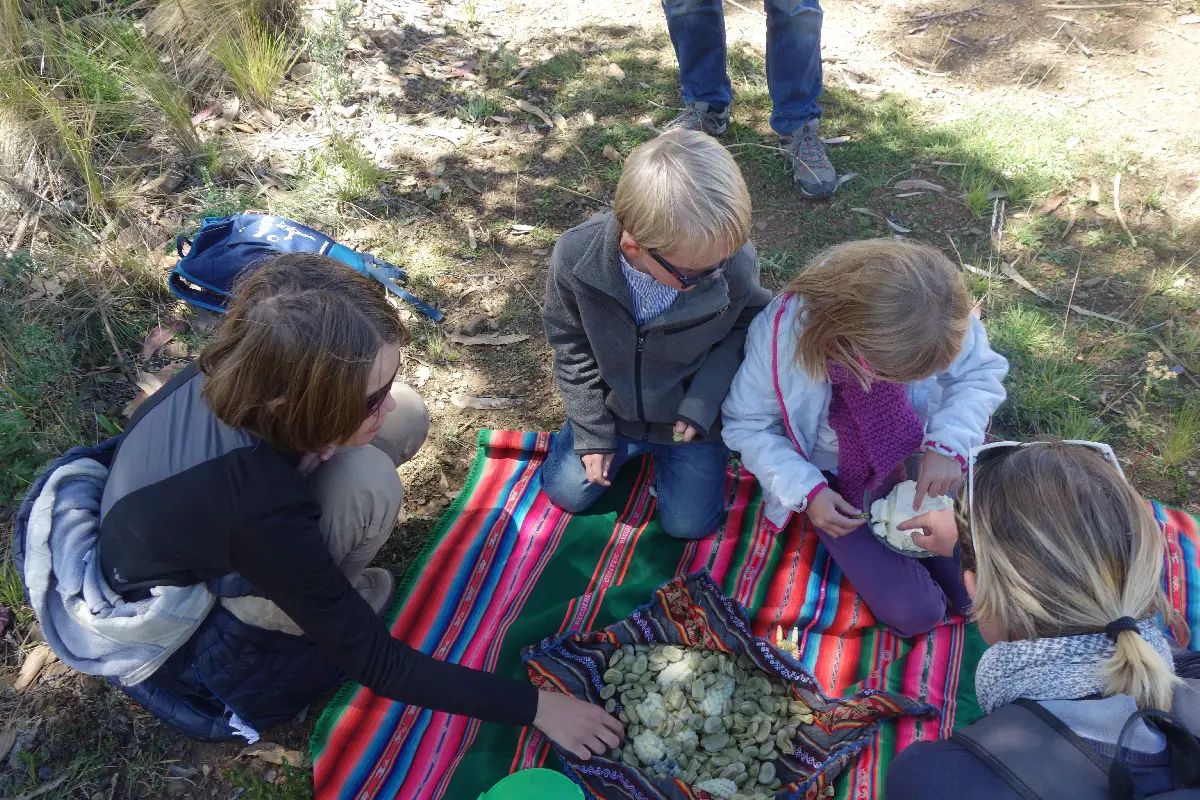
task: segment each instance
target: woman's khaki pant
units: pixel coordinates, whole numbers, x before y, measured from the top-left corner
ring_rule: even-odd
[[[341,449],[310,475],[309,485],[322,510],[319,527],[332,558],[355,587],[366,597],[372,587],[362,574],[392,533],[403,502],[403,488],[395,468],[413,457],[425,441],[430,423],[424,401],[409,385],[397,383],[391,393],[397,404],[370,445]],[[301,636],[302,630],[270,600],[258,597],[222,598],[223,606],[244,623]]]

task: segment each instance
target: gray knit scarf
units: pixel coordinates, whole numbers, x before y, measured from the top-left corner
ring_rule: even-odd
[[[1020,698],[1032,700],[1070,700],[1105,694],[1105,687],[1101,666],[1115,651],[1115,644],[1103,633],[1074,636],[1000,642],[987,649],[981,658],[976,671],[976,689],[979,702],[984,713],[990,713],[1002,706]],[[1166,636],[1162,633],[1153,620],[1143,620],[1138,623],[1139,632],[1159,653],[1173,669],[1173,660]]]

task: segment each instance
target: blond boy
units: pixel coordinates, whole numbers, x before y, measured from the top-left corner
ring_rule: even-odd
[[[553,503],[571,512],[582,511],[596,501],[624,462],[648,453],[654,462],[660,520],[667,533],[678,538],[699,538],[715,532],[724,514],[724,480],[728,453],[717,430],[720,407],[741,362],[748,325],[771,297],[759,284],[755,249],[748,243],[751,203],[741,172],[728,152],[710,136],[696,131],[674,129],[631,153],[617,189],[614,209],[566,232],[556,245],[550,267],[543,320],[555,357],[555,370],[568,421],[554,439],[543,472],[543,487]]]

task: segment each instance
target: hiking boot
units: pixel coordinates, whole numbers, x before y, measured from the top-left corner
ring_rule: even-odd
[[[705,102],[696,102],[688,104],[687,108],[664,128],[664,132],[669,130],[682,129],[700,131],[715,137],[722,135],[727,129],[729,121],[729,112],[728,108],[719,112],[710,110],[709,104]]]
[[[377,615],[383,613],[388,607],[392,599],[396,584],[395,579],[391,572],[383,568],[372,567],[364,569],[354,582],[355,588],[367,601]]]
[[[788,154],[794,173],[794,187],[803,196],[810,199],[827,199],[832,196],[837,186],[837,174],[829,159],[827,147],[822,140],[818,132],[819,121],[815,119],[806,123],[789,136],[781,137],[781,146]]]

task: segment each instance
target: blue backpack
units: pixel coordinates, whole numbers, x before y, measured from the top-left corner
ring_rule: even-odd
[[[440,311],[411,294],[398,284],[407,279],[404,270],[382,261],[370,254],[354,251],[313,229],[286,218],[263,214],[245,213],[223,218],[206,218],[192,239],[179,235],[176,248],[181,257],[169,276],[169,288],[179,298],[193,305],[225,314],[236,279],[245,271],[253,268],[265,257],[281,253],[306,252],[326,255],[378,281],[389,291],[418,309],[429,318],[440,322],[444,316]]]

